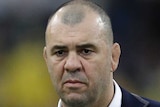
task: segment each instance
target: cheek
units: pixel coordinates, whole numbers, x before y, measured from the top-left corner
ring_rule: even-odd
[[[97,58],[99,57],[95,58],[94,60],[90,61],[85,61],[83,62],[84,70],[88,78],[92,85],[96,84],[100,82],[100,83],[103,82],[107,82],[108,80],[109,78],[110,80],[111,74],[110,69],[111,65],[109,59],[109,58],[105,60],[103,59],[105,58]]]
[[[47,64],[49,73],[52,81],[54,84],[54,85],[60,82],[63,74],[64,63],[62,62],[58,62],[60,63],[53,61],[55,60],[49,60]]]
[[[99,75],[102,74],[103,76],[103,73],[110,72],[111,65],[111,61],[110,61],[108,57],[108,59],[106,58],[95,58],[94,60],[86,61],[83,62],[83,66],[84,66],[86,73],[92,73],[90,74],[94,73]]]

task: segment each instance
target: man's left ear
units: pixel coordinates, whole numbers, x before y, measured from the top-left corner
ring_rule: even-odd
[[[111,65],[111,71],[113,72],[117,69],[119,62],[119,60],[121,52],[120,45],[118,43],[114,43],[112,46],[112,52]]]

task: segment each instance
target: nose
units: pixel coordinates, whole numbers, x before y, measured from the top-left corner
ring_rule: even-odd
[[[77,54],[73,52],[71,54],[70,52],[65,63],[64,68],[67,72],[76,72],[81,70],[82,69],[82,65],[80,60]]]

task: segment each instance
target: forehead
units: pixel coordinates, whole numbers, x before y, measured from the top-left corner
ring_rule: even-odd
[[[63,9],[61,9],[58,13],[54,15],[54,16],[51,20],[47,28],[46,34],[47,38],[46,36],[46,42],[52,41],[51,42],[54,40],[57,40],[59,38],[67,38],[76,37],[80,39],[95,38],[97,39],[102,37],[102,33],[103,25],[102,21],[99,15],[98,15],[94,12],[88,12],[80,23],[73,25],[69,25],[62,22],[61,18],[63,14]]]

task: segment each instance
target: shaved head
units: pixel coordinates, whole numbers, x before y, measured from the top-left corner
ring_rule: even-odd
[[[65,11],[61,19],[61,21],[65,24],[70,25],[74,25],[79,23],[82,22],[83,18],[84,20],[85,14],[84,9],[82,10],[83,9],[78,6],[77,8],[76,5],[72,5],[74,6],[68,8],[66,11],[66,13]]]
[[[101,7],[94,3],[89,0],[73,0],[64,4],[59,8],[57,10],[51,17],[49,20],[48,24],[47,29],[50,27],[50,24],[54,18],[55,18],[57,14],[63,10],[63,11],[58,18],[60,18],[61,22],[62,23],[70,26],[74,26],[82,22],[84,19],[88,14],[88,13],[93,12],[94,12],[99,15],[101,19],[100,18],[99,23],[103,25],[103,31],[102,29],[103,34],[102,35],[104,36],[108,43],[112,44],[113,42],[113,35],[110,19],[108,15],[106,13]],[[48,33],[46,29],[46,35],[47,37]],[[89,19],[88,21],[90,21]]]

